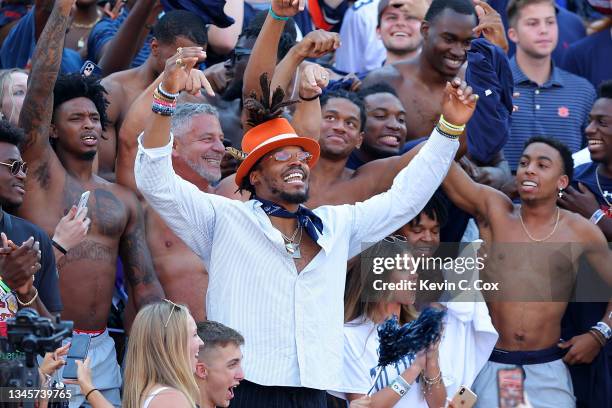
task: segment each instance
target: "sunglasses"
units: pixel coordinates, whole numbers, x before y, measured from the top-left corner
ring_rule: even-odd
[[[0,164],[5,166],[10,167],[10,171],[12,175],[17,176],[21,170],[24,174],[28,174],[27,173],[28,166],[26,162],[22,161],[15,161],[11,163],[8,163],[0,162]]]
[[[166,302],[172,305],[172,308],[164,327],[167,328],[170,319],[175,309],[176,308],[183,309],[184,307],[175,303],[170,300],[166,299],[162,299]]]
[[[384,238],[383,241],[392,243],[399,242],[408,242],[408,240],[405,236],[398,234],[394,234],[396,235],[391,235]]]
[[[285,162],[293,160],[294,156],[298,160],[303,163],[308,163],[313,159],[313,155],[308,152],[300,151],[302,152],[292,153],[285,151],[279,151],[266,158],[266,160],[273,158],[278,162]]]

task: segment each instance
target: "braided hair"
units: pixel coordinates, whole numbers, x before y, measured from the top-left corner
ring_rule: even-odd
[[[300,102],[296,100],[290,100],[284,101],[285,97],[285,93],[279,85],[271,94],[271,82],[269,81],[267,73],[263,72],[260,76],[261,97],[258,99],[257,93],[253,90],[244,102],[244,107],[247,113],[247,126],[254,127],[282,116],[284,108]],[[257,169],[260,163],[261,159],[251,167],[251,170],[242,180],[238,188],[238,192],[247,191],[251,194],[251,198],[255,193],[255,189],[250,180],[250,174],[253,170]]]

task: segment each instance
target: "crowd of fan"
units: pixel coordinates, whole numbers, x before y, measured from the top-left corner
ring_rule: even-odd
[[[478,396],[477,407],[498,407],[497,370],[523,366],[527,404],[537,407],[611,407],[612,395],[612,311],[608,241],[612,238],[612,24],[612,3],[575,0],[277,0],[180,1],[2,0],[0,11],[0,154],[0,335],[6,335],[6,322],[22,307],[74,322],[74,333],[92,337],[87,359],[78,362],[78,381],[61,381],[75,392],[69,406],[167,407],[443,407],[461,385],[470,386]],[[479,238],[486,243],[577,243],[600,276],[603,295],[574,302],[553,297],[536,303],[527,296],[511,298],[512,302],[457,301],[409,292],[373,296],[374,275],[355,256],[371,244],[367,259],[401,253],[409,243],[411,256],[435,256],[443,243],[473,242]],[[403,324],[414,320],[427,305],[447,311],[442,341],[399,362],[374,382],[378,343],[375,327],[394,313]],[[496,256],[502,280],[541,274],[540,284],[573,275],[575,259],[550,266],[560,247]],[[49,386],[61,380],[67,345],[40,359],[41,383]],[[254,201],[270,207],[296,204],[292,218],[261,212],[270,229],[242,220]],[[277,146],[256,157],[264,138],[294,133],[310,140]],[[326,226],[309,231],[297,205],[315,210]],[[281,246],[278,258],[264,256],[271,240]],[[455,158],[447,163],[437,153],[446,149]],[[85,191],[90,191],[84,208],[76,207]],[[312,268],[338,274],[314,275]]]

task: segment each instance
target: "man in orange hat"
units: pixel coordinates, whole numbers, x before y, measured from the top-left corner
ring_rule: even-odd
[[[334,387],[342,375],[343,325],[343,295],[347,260],[408,222],[423,208],[445,176],[459,146],[458,136],[474,111],[477,98],[468,86],[457,79],[447,85],[440,123],[412,162],[398,174],[390,190],[356,205],[324,206],[312,211],[302,205],[307,199],[310,170],[320,156],[318,143],[308,138],[299,137],[289,123],[281,117],[284,94],[278,88],[271,97],[268,82],[263,80],[261,100],[247,99],[245,105],[252,128],[244,135],[242,148],[248,155],[239,168],[235,179],[239,187],[252,193],[252,200],[243,202],[205,193],[175,175],[171,165],[172,136],[170,132],[170,121],[179,91],[209,85],[203,76],[188,76],[191,69],[204,55],[202,48],[192,47],[183,49],[167,61],[162,83],[155,92],[151,117],[140,142],[135,167],[136,182],[144,197],[170,227],[203,261],[209,272],[209,286],[206,300],[208,317],[240,331],[247,340],[244,347],[245,379],[237,390],[231,407],[326,407],[326,390]],[[267,23],[282,28],[289,6],[274,1]]]

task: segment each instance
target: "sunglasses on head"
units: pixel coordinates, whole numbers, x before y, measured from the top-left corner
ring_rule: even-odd
[[[18,175],[21,170],[24,174],[27,174],[27,170],[28,166],[26,162],[22,161],[15,161],[11,163],[8,163],[0,162],[0,165],[3,165],[9,167],[12,175]]]
[[[383,241],[392,243],[399,242],[408,242],[408,240],[405,236],[398,234],[394,234],[396,235],[391,235],[384,238]]]
[[[183,309],[183,306],[177,304],[168,299],[164,299],[162,300],[172,305],[172,309],[164,326],[166,329],[168,325],[171,317],[175,309],[176,308]]]
[[[291,161],[294,157],[298,160],[303,163],[308,163],[313,159],[313,155],[308,152],[303,151],[295,153],[291,153],[287,151],[279,151],[269,156],[266,160],[273,158],[278,162],[284,162]]]

